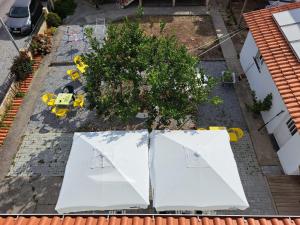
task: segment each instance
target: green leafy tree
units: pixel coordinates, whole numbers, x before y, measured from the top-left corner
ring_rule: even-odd
[[[107,34],[103,45],[94,37],[91,29],[87,29],[85,33],[93,50],[92,52],[83,55],[83,59],[88,66],[86,74],[86,85],[87,97],[90,103],[91,108],[97,110],[99,114],[103,115],[109,118],[116,118],[126,121],[135,116],[139,112],[144,112],[148,113],[147,124],[148,129],[166,127],[174,118],[179,126],[186,120],[188,116],[193,115],[196,110],[198,105],[205,102],[220,103],[220,99],[216,97],[211,97],[210,94],[215,82],[211,77],[205,76],[203,70],[197,71],[197,59],[189,54],[184,46],[178,43],[175,37],[155,36],[147,36],[140,27],[137,21],[131,22],[127,19],[121,24],[112,24],[108,27]]]

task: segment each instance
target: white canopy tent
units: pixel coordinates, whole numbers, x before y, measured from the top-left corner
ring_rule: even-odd
[[[76,133],[74,134],[72,147],[67,165],[63,182],[56,208],[59,213],[65,213],[96,210],[112,210],[136,208],[147,208],[149,204],[149,178],[148,155],[148,133],[145,129],[141,131],[115,131],[84,133]]]
[[[243,210],[249,207],[240,179],[232,150],[230,145],[228,132],[224,131],[197,131],[193,130],[183,131],[155,131],[151,134],[150,143],[150,149],[151,167],[150,172],[153,195],[153,205],[157,211],[180,210],[198,210],[207,211],[214,210],[237,209]]]

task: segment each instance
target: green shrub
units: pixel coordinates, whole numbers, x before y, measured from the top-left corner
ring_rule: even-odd
[[[16,93],[15,97],[18,98],[23,98],[26,94],[22,92],[17,92],[19,93]]]
[[[47,14],[46,18],[46,22],[48,27],[59,27],[57,26],[61,25],[62,21],[60,17],[57,13],[56,13],[51,12]]]
[[[13,64],[10,70],[10,73],[14,76],[15,76],[17,81],[24,80],[26,79],[28,75],[32,73],[33,69],[32,67],[33,63],[29,56],[25,53],[21,53],[20,55],[14,58]]]
[[[223,82],[233,82],[232,71],[228,70],[226,70],[225,72],[224,70],[223,77]]]
[[[271,109],[272,105],[272,93],[268,94],[263,100],[258,100],[256,96],[255,92],[252,92],[253,101],[253,105],[250,105],[252,106],[247,105],[247,108],[251,111],[256,114],[258,114],[263,111],[269,111]]]
[[[74,13],[76,6],[76,2],[75,4],[74,0],[56,0],[54,4],[54,9],[55,13],[56,13],[63,19],[67,17],[68,15],[72,15]]]

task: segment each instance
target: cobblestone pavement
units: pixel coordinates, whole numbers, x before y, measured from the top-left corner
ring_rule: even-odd
[[[269,215],[276,214],[273,204],[272,199],[267,182],[264,177],[258,164],[249,133],[245,131],[245,136],[240,140],[236,143],[231,143],[233,151],[236,161],[241,179],[247,199],[250,206],[249,208],[243,211],[239,210],[231,211],[221,211],[217,214],[226,214],[261,215]]]
[[[62,181],[63,177],[47,177],[43,176],[33,177],[9,177],[4,179],[0,181],[0,213],[37,213],[35,212],[44,213],[56,213],[54,209],[57,201],[60,188]]]
[[[243,129],[245,133],[244,137],[236,143],[232,143],[233,152],[235,157],[246,196],[250,205],[250,208],[244,211],[221,211],[217,214],[258,214],[256,215],[266,214],[270,215],[276,213],[268,187],[268,185],[263,175],[257,160],[256,156],[249,133],[248,133],[246,124],[244,120],[234,88],[229,86],[222,86],[220,82],[216,87],[213,94],[223,98],[223,103],[218,106],[213,106],[209,104],[203,105],[199,107],[198,124],[199,127],[217,126],[234,127],[239,127]],[[201,66],[205,69],[206,73],[214,77],[219,81],[221,78],[221,72],[227,69],[225,61],[202,61]]]
[[[82,26],[77,25],[61,26],[58,29],[63,35],[60,41],[59,46],[56,50],[55,55],[52,60],[52,64],[58,64],[60,65],[66,63],[72,63],[75,55],[81,54],[90,51],[90,48],[87,39],[84,35],[85,28],[92,28],[94,35],[101,44],[105,36],[106,29],[105,20],[103,19],[98,21],[97,20],[98,24],[94,25]]]
[[[8,176],[25,180],[29,176],[33,177],[37,176],[46,179],[63,176],[69,152],[71,147],[73,132],[82,127],[86,121],[93,123],[99,123],[100,119],[93,113],[86,110],[79,112],[72,112],[68,120],[57,120],[39,100],[36,104],[36,109],[29,122],[27,131],[20,149],[15,158]],[[250,137],[245,125],[233,87],[223,87],[220,83],[216,88],[215,93],[224,99],[224,103],[216,108],[209,105],[204,105],[199,108],[199,126],[203,127],[214,125],[231,127],[235,126],[243,128],[245,135],[241,141],[232,144],[233,150],[246,195],[251,207],[245,211],[221,211],[217,214],[275,214],[267,184],[262,173],[257,161]],[[43,90],[58,93],[64,85],[70,83],[69,79],[64,75],[64,71],[70,67],[54,67],[49,70],[49,75],[44,85]],[[223,70],[227,69],[224,61],[205,61],[201,65],[206,69],[207,73],[218,78]],[[36,213],[43,213],[53,210],[54,205],[45,205],[37,207],[35,203],[35,208],[26,208],[28,212],[31,210]],[[53,194],[53,198],[57,198],[59,188],[52,189]],[[83,91],[77,83],[71,83],[76,87],[76,91]],[[57,179],[57,186],[61,182]],[[16,213],[18,208],[14,208]]]
[[[48,107],[39,99],[36,103],[35,109],[30,119],[26,133],[38,133],[61,132],[71,132],[75,131],[89,120],[95,117],[94,113],[84,109],[81,110],[70,108],[71,110],[68,114],[67,119],[57,119],[54,114],[52,114]],[[67,70],[75,67],[73,66],[58,66],[54,67],[49,67],[49,71],[46,78],[41,91],[41,95],[46,92],[49,92],[57,94],[63,91],[64,86],[68,85],[72,85],[74,88],[76,93],[83,93],[82,84],[78,81],[71,81],[71,80],[66,73]]]
[[[15,162],[12,166],[8,176],[63,176],[64,174],[65,166],[68,159],[69,153],[71,148],[73,133],[52,133],[42,134],[33,133],[26,135],[19,150],[15,158]]]
[[[220,97],[223,101],[223,104],[217,105],[219,106],[214,106],[210,104],[202,105],[199,107],[198,122],[198,127],[218,126],[235,127],[239,127],[245,130],[246,129],[246,125],[242,115],[237,97],[235,93],[234,87],[230,85],[222,86],[221,83],[221,73],[227,69],[225,61],[203,61],[200,66],[200,67],[204,68],[207,74],[214,77],[218,83],[215,89],[213,94]]]

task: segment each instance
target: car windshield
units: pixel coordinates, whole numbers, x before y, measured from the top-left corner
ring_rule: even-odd
[[[28,9],[27,7],[12,7],[9,14],[10,17],[18,18],[22,18],[27,17],[29,16]]]

